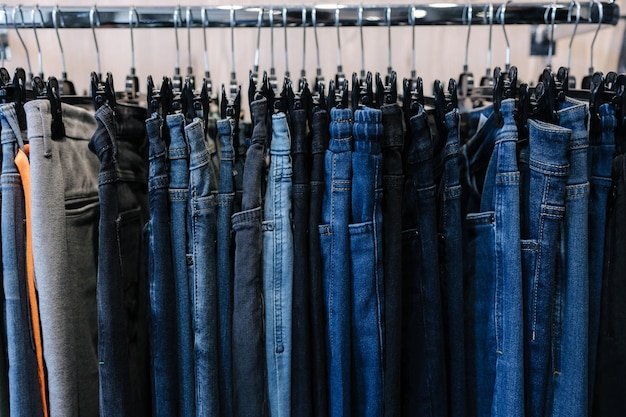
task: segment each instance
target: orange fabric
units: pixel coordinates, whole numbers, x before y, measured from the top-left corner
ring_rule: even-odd
[[[15,160],[16,165],[20,174],[25,197],[26,221],[26,264],[28,296],[31,315],[33,333],[37,362],[38,375],[42,402],[43,416],[48,417],[47,392],[43,354],[42,338],[37,293],[35,283],[34,264],[34,260],[32,248],[31,211],[30,178],[30,168],[28,156],[30,146],[26,143],[24,151],[18,150]]]

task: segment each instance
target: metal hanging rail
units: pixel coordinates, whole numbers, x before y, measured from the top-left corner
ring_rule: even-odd
[[[237,27],[257,27],[260,8],[239,6],[143,7],[120,6],[106,7],[62,6],[57,11],[62,17],[60,28],[92,28],[92,20],[96,28],[129,28],[129,11],[132,10],[135,17],[132,22],[135,28],[174,28],[174,16],[177,9],[186,11],[181,17],[183,26],[216,28]],[[444,25],[468,25],[467,5],[463,3],[429,3],[425,4],[384,6],[372,5],[362,6],[362,20],[359,16],[360,6],[335,4],[314,6],[317,26],[373,26]],[[554,23],[573,23],[570,11],[573,3],[518,3],[509,1],[505,3],[492,3],[472,4],[471,25],[487,24],[489,16],[485,16],[488,10],[494,10],[493,23],[500,23],[501,17],[494,12],[504,5],[505,24],[546,24],[546,10],[554,11]],[[0,8],[0,28],[26,27],[55,28],[54,12],[55,7],[17,6]],[[616,25],[620,17],[619,5],[613,2],[581,2],[579,23],[597,23],[600,16],[603,24]],[[274,7],[274,14],[280,15],[286,10],[288,25],[301,27],[303,11],[310,17],[313,7],[309,6],[293,7]],[[263,27],[270,27],[270,19],[266,17],[260,22]],[[283,26],[281,18],[273,20],[275,26]],[[262,6],[264,13],[269,13],[270,6]],[[334,16],[338,9],[339,13],[338,23]],[[311,27],[311,18],[305,24]],[[95,13],[98,19],[89,18]],[[234,14],[234,23],[230,20]]]

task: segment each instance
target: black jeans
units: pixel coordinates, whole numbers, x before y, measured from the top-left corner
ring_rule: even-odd
[[[623,300],[626,296],[626,221],[624,214],[626,210],[626,159],[625,155],[618,155],[613,162],[613,182],[612,191],[609,195],[605,247],[605,266],[602,293],[601,309],[600,332],[597,355],[595,382],[595,392],[593,400],[593,417],[599,417],[626,416],[626,403],[623,389],[626,384],[626,305]]]
[[[383,236],[383,256],[385,300],[385,315],[384,367],[385,417],[396,417],[400,416],[401,380],[401,369],[402,363],[401,348],[402,326],[402,221],[401,212],[404,181],[401,152],[404,138],[402,112],[399,104],[381,105],[383,132],[382,152],[383,156],[383,195],[382,206],[384,223]]]
[[[235,249],[233,321],[232,325],[233,339],[232,343],[233,363],[233,408],[235,417],[261,417],[267,415],[266,357],[264,335],[264,316],[262,271],[262,179],[265,170],[264,149],[268,136],[266,121],[267,99],[261,99],[251,103],[251,115],[254,122],[252,137],[252,143],[247,152],[243,182],[242,211],[232,215],[232,226],[235,233]]]
[[[324,187],[325,163],[325,154],[329,140],[329,128],[330,118],[327,110],[319,108],[313,112],[311,126],[312,138],[311,145],[312,159],[311,163],[309,237],[310,298],[311,340],[311,356],[312,364],[311,369],[312,383],[313,417],[324,417],[328,415],[328,399],[326,341],[325,312],[322,282],[322,269],[318,226],[321,222],[322,203]]]
[[[95,114],[98,126],[88,146],[100,159],[99,187],[100,209],[97,294],[98,314],[98,348],[100,383],[100,416],[150,416],[151,412],[147,318],[148,294],[143,228],[148,218],[147,176],[148,146],[144,121],[146,117],[145,109],[118,106],[116,114],[105,104]]]

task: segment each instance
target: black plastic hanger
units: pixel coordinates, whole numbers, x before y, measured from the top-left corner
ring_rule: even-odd
[[[405,78],[403,81],[403,95],[402,99],[403,105],[403,110],[406,126],[410,126],[410,119],[419,113],[420,106],[423,107],[425,103],[423,89],[423,81],[421,77],[418,77],[415,81]]]
[[[374,103],[373,86],[373,81],[371,72],[367,72],[367,74],[364,80],[360,80],[358,74],[353,72],[352,81],[352,90],[351,94],[352,108],[356,110],[357,108],[365,106],[372,107]]]
[[[24,68],[18,67],[15,72],[14,76],[12,80],[8,72],[5,68],[0,68],[0,102],[5,103],[14,103],[19,125],[21,130],[26,130],[26,117],[23,105],[26,100],[26,74]]]
[[[109,71],[104,82],[101,82],[96,72],[92,72],[90,76],[91,97],[92,97],[95,110],[98,110],[103,104],[108,104],[115,113],[116,107],[116,98],[115,94],[112,74]]]
[[[343,109],[348,108],[348,81],[344,79],[341,88],[336,88],[335,84],[335,80],[331,80],[329,84],[329,90],[328,95],[326,99],[327,103],[327,108],[330,109],[334,108]]]
[[[390,74],[386,79],[385,85],[384,83],[383,85],[382,78],[378,72],[375,77],[376,83],[375,104],[378,108],[383,105],[396,103],[398,99],[397,86],[397,73],[392,70]]]
[[[55,77],[49,77],[47,84],[38,76],[33,77],[32,86],[36,99],[45,99],[49,100],[52,119],[51,128],[52,139],[57,140],[62,139],[65,135],[65,131],[62,116],[61,97],[60,99],[59,83]]]
[[[456,82],[452,77],[449,80],[447,91],[444,91],[442,83],[437,79],[434,83],[434,91],[435,115],[435,120],[440,137],[447,137],[448,131],[445,120],[446,114],[458,107],[457,89]]]

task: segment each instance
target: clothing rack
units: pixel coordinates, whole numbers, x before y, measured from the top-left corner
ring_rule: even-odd
[[[435,3],[411,5],[325,5],[294,7],[277,7],[208,6],[136,7],[127,6],[101,7],[66,6],[58,7],[18,6],[0,9],[0,28],[127,28],[131,25],[136,28],[204,27],[208,28],[233,27],[281,26],[286,22],[288,26],[368,26],[451,25],[484,24],[523,24],[574,23],[578,20],[582,24],[598,23],[616,25],[620,17],[619,6],[613,2],[581,2],[579,16],[575,2],[546,4],[536,3],[518,3],[509,1],[505,3],[486,3],[470,5],[461,3]]]

